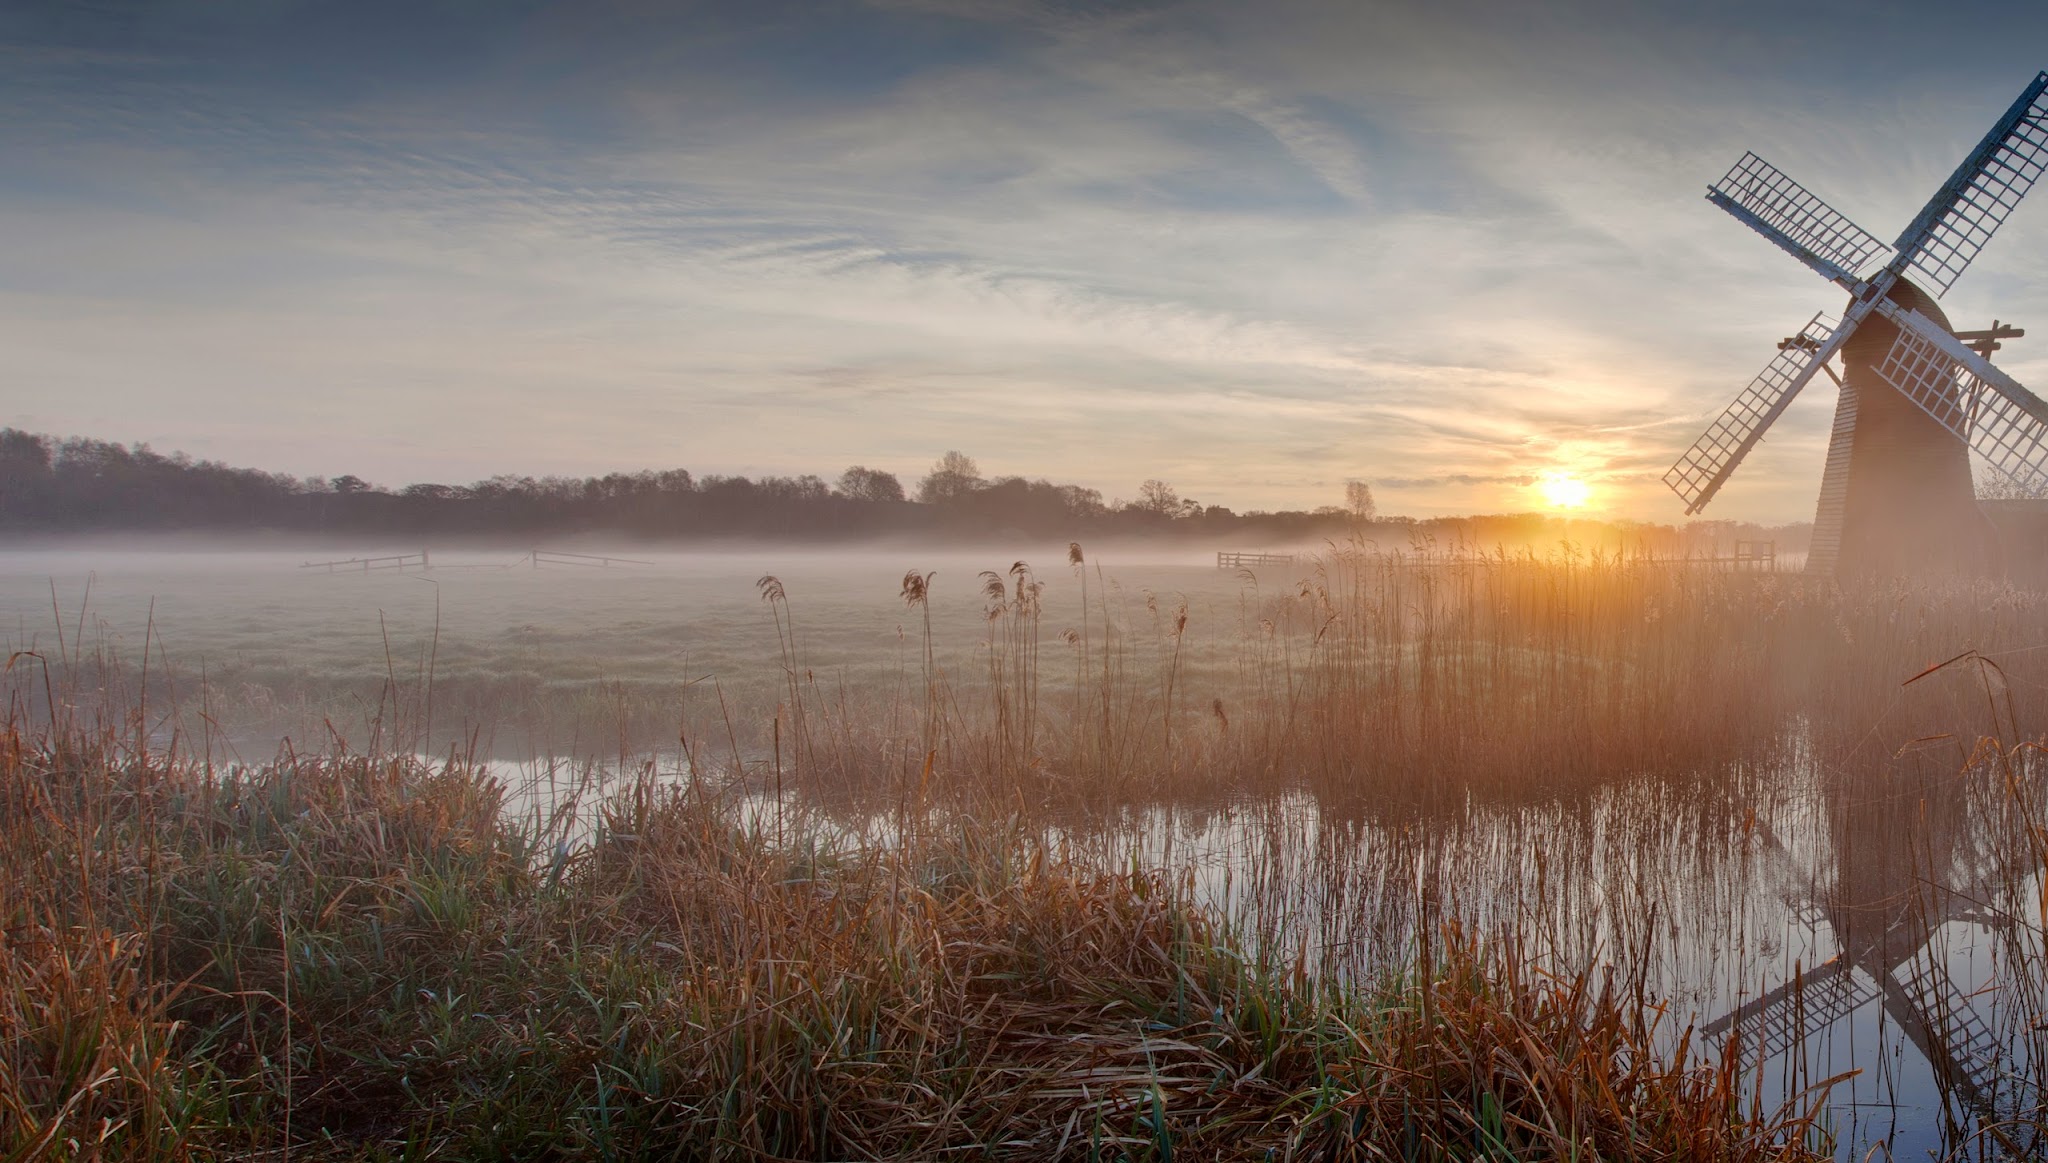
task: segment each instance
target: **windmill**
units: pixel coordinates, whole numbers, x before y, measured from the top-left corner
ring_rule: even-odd
[[[1995,1008],[1988,1022],[1978,1000],[1952,982],[1931,946],[1935,934],[1956,923],[1993,931],[2009,931],[2016,922],[1988,905],[2015,877],[2015,868],[1991,853],[1956,843],[1969,828],[1959,819],[1902,843],[1885,834],[1884,823],[1896,815],[1891,798],[1879,796],[1861,805],[1862,826],[1852,812],[1833,837],[1835,875],[1826,887],[1801,874],[1787,847],[1761,821],[1756,825],[1761,871],[1796,920],[1816,932],[1831,931],[1840,952],[1705,1025],[1702,1032],[1720,1044],[1737,1035],[1744,1050],[1760,1061],[1776,1059],[1874,1000],[1928,1063],[1937,1083],[1965,1105],[1982,1125],[1996,1125],[2012,1113],[2014,1047],[2024,1039],[2012,1026],[2027,1016]],[[1941,870],[1920,864],[1940,850],[1961,858]],[[1920,819],[1949,815],[1937,804]]]
[[[1899,573],[1940,561],[1974,573],[1994,568],[1997,536],[1975,503],[1970,453],[2025,489],[2048,488],[2048,405],[1988,362],[1998,340],[2020,333],[2002,325],[1958,337],[1936,305],[2048,166],[2048,71],[2027,87],[1889,248],[1753,152],[1746,154],[1707,192],[1707,198],[1852,296],[1839,319],[1820,313],[1780,346],[1778,354],[1663,477],[1694,515],[1703,509],[1803,387],[1839,353],[1844,365],[1838,402],[1822,484],[1808,569],[1817,572]]]

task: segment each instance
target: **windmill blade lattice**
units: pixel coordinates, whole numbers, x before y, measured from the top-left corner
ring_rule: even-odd
[[[1769,1060],[1785,1054],[1811,1031],[1823,1030],[1880,996],[1878,989],[1844,958],[1836,957],[1803,972],[1766,993],[1705,1025],[1702,1032],[1721,1045],[1732,1035],[1739,1036],[1744,1050],[1754,1060]]]
[[[1939,1084],[1952,1089],[1985,1120],[2000,1118],[2001,1080],[2011,1058],[2015,1020],[2032,1021],[2031,1016],[1994,1011],[1989,1018],[1979,1009],[1977,994],[1962,992],[1944,969],[1943,955],[1931,944],[1935,931],[1956,920],[1994,929],[2011,921],[2001,915],[1984,916],[1990,891],[2009,877],[2010,870],[1995,862],[1978,862],[1963,888],[1940,891],[1933,911],[1904,910],[1891,917],[1881,935],[1794,974],[1790,979],[1704,1025],[1702,1033],[1724,1048],[1733,1038],[1753,1061],[1768,1061],[1790,1053],[1811,1035],[1829,1028],[1877,1000],[1935,1071]],[[1790,906],[1793,920],[1819,932],[1824,926],[1842,936],[1833,913],[1820,905],[1821,890],[1802,876],[1785,844],[1761,821],[1757,823],[1759,870],[1767,889]]]
[[[1708,503],[1738,464],[1795,397],[1839,347],[1852,328],[1818,313],[1778,354],[1661,478],[1685,501],[1688,514],[1696,513]]]
[[[1984,1122],[1997,1123],[2005,1116],[2000,1108],[2001,1068],[2006,1058],[2001,1039],[1970,1008],[1970,999],[1952,997],[1949,985],[1921,967],[1910,968],[1912,986],[1902,983],[1890,968],[1877,972],[1884,1009],[1932,1068],[1938,1086],[1962,1099]]]
[[[1885,381],[1970,446],[1992,468],[2023,485],[2048,487],[2048,405],[1924,316],[1886,303],[1879,308],[1899,327],[1898,336],[1876,370]]]
[[[2048,166],[2048,71],[2036,78],[1899,237],[1892,269],[1901,270],[1908,266],[1923,275],[1938,297],[1948,290]]]
[[[1986,1116],[1996,1118],[2004,1066],[2011,1056],[2008,1048],[2011,1032],[1994,1029],[1969,996],[1957,996],[1932,959],[1922,957],[1906,963],[1907,980],[1900,982],[1895,974],[1885,985],[1899,990],[1936,1041],[1935,1052],[1926,1055],[1951,1084],[1959,1084],[1966,1098]]]
[[[1708,199],[1828,279],[1853,287],[1867,267],[1891,252],[1881,241],[1751,151],[1747,153],[1709,190]]]

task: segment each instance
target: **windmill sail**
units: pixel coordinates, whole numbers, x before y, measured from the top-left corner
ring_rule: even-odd
[[[1860,227],[1754,153],[1747,153],[1707,192],[1708,199],[1828,279],[1853,290],[1863,270],[1890,252],[1876,236]]]
[[[1856,972],[1856,967],[1839,955],[1798,974],[1764,994],[1704,1025],[1703,1034],[1722,1044],[1732,1035],[1740,1036],[1743,1049],[1755,1059],[1777,1058],[1805,1039],[1807,1032],[1826,1028],[1878,997],[1879,989]]]
[[[2048,488],[2048,405],[1925,316],[1886,303],[1879,308],[1898,328],[1898,336],[1876,370],[1881,378],[1967,444],[1995,470],[2023,486]]]
[[[1853,327],[1817,314],[1736,398],[1661,479],[1686,502],[1688,515],[1699,512],[1800,390],[1834,354]]]
[[[1829,1026],[1878,996],[1874,985],[1858,977],[1851,961],[1839,955],[1808,967],[1776,987],[1706,1024],[1702,1033],[1723,1045],[1732,1034],[1740,1037],[1742,1047],[1753,1056],[1765,1059],[1780,1056],[1804,1038],[1807,1030]],[[1791,923],[1816,932],[1833,925],[1832,919],[1822,903],[1824,893],[1811,876],[1799,868],[1789,849],[1764,820],[1755,820],[1752,834],[1757,845],[1753,869],[1761,885],[1784,902]]]
[[[2007,1059],[2003,1039],[1978,1017],[1968,998],[1949,998],[1950,989],[1925,961],[1909,966],[1911,985],[1901,983],[1890,969],[1879,974],[1884,1009],[1932,1068],[1938,1085],[1956,1094],[1986,1122],[1997,1123],[2007,1116],[2000,1103],[2003,1066]]]
[[[1753,152],[1747,153],[1707,191],[1709,200],[1853,296],[1832,331],[1814,324],[1760,374],[1663,477],[1693,515],[1701,511],[1797,393],[1873,312],[1897,315],[1896,298],[1911,303],[1925,283],[1935,297],[1946,292],[2048,168],[2048,71],[2035,77],[1890,247]],[[1846,388],[1832,435],[1809,570],[1825,573],[1852,559],[1860,570],[1884,570],[1916,556],[1898,547],[1919,544],[1947,546],[1954,553],[1918,555],[1971,570],[1993,559],[1975,525],[1966,453],[1925,429],[1933,444],[1904,455],[1887,440],[1858,442],[1859,414],[1885,432],[1883,397],[1856,398]],[[1860,352],[1846,382],[1864,378],[1891,383],[1999,470],[2028,484],[2048,483],[2048,407],[1980,359],[1954,357],[1952,337],[1914,332],[1901,338],[1887,372],[1878,375]],[[1930,502],[1909,516],[1895,508],[1885,522],[1847,522],[1851,477],[1882,493],[1931,489]],[[1907,464],[1921,464],[1935,475],[1916,481]]]
[[[2021,1035],[2012,1027],[2036,1020],[2030,1011],[1985,1007],[1980,993],[1963,990],[1949,971],[1946,948],[1932,938],[1949,923],[1961,922],[1989,929],[2010,928],[2016,921],[1991,903],[2031,876],[2032,865],[2012,865],[1985,848],[1964,854],[1952,869],[1925,882],[1915,873],[1914,903],[1902,907],[1883,885],[1872,900],[1844,899],[1839,869],[1836,884],[1826,889],[1802,873],[1790,850],[1761,819],[1755,827],[1758,886],[1787,903],[1792,924],[1836,935],[1839,953],[1795,972],[1788,980],[1705,1024],[1701,1032],[1722,1047],[1739,1038],[1739,1049],[1754,1060],[1776,1059],[1876,1000],[1934,1070],[1939,1085],[1957,1095],[1984,1120],[1992,1123],[2011,1113],[2004,1103],[2011,1090],[2003,1082]],[[1857,916],[1868,918],[1874,911],[1885,915],[1881,931],[1857,933]]]
[[[2048,166],[2048,71],[2039,74],[1898,238],[1893,270],[1909,267],[1923,275],[1937,296],[1946,292]]]

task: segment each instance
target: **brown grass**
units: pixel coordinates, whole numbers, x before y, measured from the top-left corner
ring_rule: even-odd
[[[800,595],[762,579],[778,640],[782,687],[755,727],[713,687],[689,691],[679,755],[608,790],[572,788],[565,814],[530,813],[469,763],[418,764],[424,704],[394,678],[372,735],[396,754],[324,753],[223,772],[148,747],[154,721],[139,707],[105,731],[71,708],[119,707],[127,692],[71,660],[67,689],[17,668],[14,722],[0,751],[1,1078],[0,1159],[298,1154],[335,1157],[1112,1158],[1810,1158],[1821,1146],[1808,1093],[1782,1108],[1662,1021],[1642,970],[1661,920],[1641,879],[1682,846],[1707,910],[1741,897],[1756,849],[1754,821],[1771,815],[1791,748],[1824,752],[1828,797],[1910,744],[1992,735],[2014,757],[2040,711],[2039,597],[1986,587],[1866,589],[1612,558],[1421,560],[1349,549],[1282,594],[1245,586],[1235,646],[1220,669],[1189,654],[1185,608],[1170,595],[1124,600],[1098,575],[1080,609],[1051,611],[1026,564],[982,576],[987,628],[972,668],[947,668],[926,617],[931,575],[905,578],[906,612],[924,630],[892,692],[844,692],[807,662]],[[1248,803],[1276,858],[1241,870],[1253,906],[1229,911],[1187,879],[1116,848],[1120,828],[1150,804],[1204,811]],[[1478,929],[1449,923],[1478,873],[1513,876],[1501,899],[1537,912]],[[1457,844],[1477,811],[1525,810],[1487,836],[1540,858],[1487,865]],[[2001,668],[1998,698],[1965,666],[1901,683],[1969,647]],[[1590,846],[1602,803],[1625,793],[1637,831]],[[1318,831],[1300,834],[1274,804],[1293,793],[1315,802]],[[1374,937],[1369,960],[1331,954],[1361,928]],[[1585,967],[1598,949],[1629,969],[1619,983]]]
[[[792,825],[781,840],[702,788],[638,783],[607,804],[594,842],[567,850],[505,813],[495,785],[470,770],[339,755],[221,773],[122,752],[112,739],[29,738],[12,727],[0,740],[0,913],[8,936],[0,966],[0,1159],[181,1159],[249,1155],[345,1158],[930,1158],[963,1151],[998,1158],[1811,1159],[1809,1110],[1761,1111],[1743,1100],[1733,1066],[1699,1067],[1657,1042],[1654,1008],[1593,978],[1543,976],[1513,948],[1451,931],[1403,977],[1356,990],[1250,953],[1174,879],[1141,870],[1110,874],[1068,861],[1031,833],[939,823],[904,844],[833,849],[820,834]]]

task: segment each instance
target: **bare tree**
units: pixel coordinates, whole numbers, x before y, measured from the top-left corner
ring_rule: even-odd
[[[1139,500],[1135,503],[1137,508],[1170,516],[1179,516],[1181,511],[1181,501],[1176,490],[1169,483],[1156,479],[1148,479],[1141,485]]]
[[[919,483],[918,500],[927,503],[940,503],[977,491],[983,482],[979,467],[973,459],[956,450],[950,450],[935,463],[931,472]]]
[[[1987,467],[1980,475],[1975,495],[1981,500],[2007,501],[2048,499],[2048,485],[2037,479],[2023,477]]]
[[[1376,515],[1376,504],[1368,482],[1357,479],[1351,479],[1346,481],[1345,492],[1345,507],[1351,516],[1360,521],[1371,521]]]
[[[848,468],[839,478],[838,491],[848,498],[877,503],[900,502],[905,501],[905,491],[895,474],[856,465]]]

